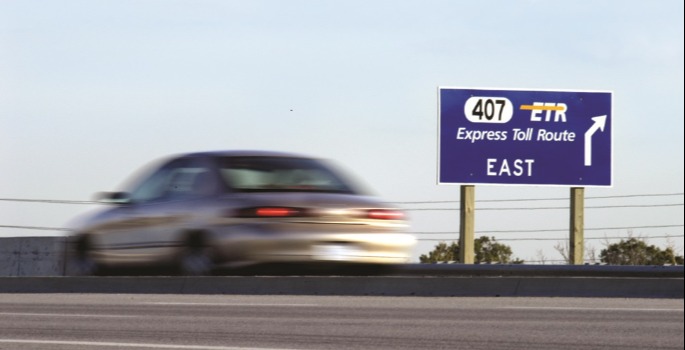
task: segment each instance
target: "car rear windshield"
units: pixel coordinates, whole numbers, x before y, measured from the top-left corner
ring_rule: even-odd
[[[273,157],[257,156],[241,156],[237,157],[223,157],[220,162],[222,176],[224,180],[234,191],[243,192],[316,192],[339,193],[351,193],[355,192],[340,177],[317,160],[305,158]]]

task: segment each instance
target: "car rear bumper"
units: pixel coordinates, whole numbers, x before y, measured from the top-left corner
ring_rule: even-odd
[[[341,233],[335,234],[327,233],[309,234],[291,234],[274,237],[276,235],[233,235],[229,238],[220,242],[217,246],[218,257],[227,262],[233,262],[237,261],[261,263],[284,262],[298,262],[333,262],[383,264],[391,264],[404,263],[410,260],[412,250],[416,242],[413,236],[401,233]]]

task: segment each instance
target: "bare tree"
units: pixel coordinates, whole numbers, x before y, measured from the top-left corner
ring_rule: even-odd
[[[547,258],[544,253],[542,249],[538,249],[536,253],[536,257],[538,262],[543,265],[546,264],[547,260]]]
[[[562,257],[565,262],[569,264],[571,263],[570,257],[570,253],[569,242],[567,241],[565,242],[557,242],[554,247],[554,248]],[[596,247],[590,245],[585,242],[584,247],[584,260],[589,263],[594,264],[598,262],[597,251]]]
[[[571,262],[569,256],[569,243],[567,242],[563,243],[559,242],[557,242],[554,247],[554,248],[562,257],[564,261],[568,264]]]
[[[585,259],[591,264],[597,264],[598,262],[597,251],[597,247],[586,244],[585,247]]]

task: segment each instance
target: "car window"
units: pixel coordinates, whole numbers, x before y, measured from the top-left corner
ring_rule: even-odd
[[[168,176],[169,180],[164,192],[163,196],[170,198],[177,198],[196,195],[204,192],[202,189],[207,182],[207,177],[202,175],[209,174],[206,169],[198,167],[185,167],[183,168],[173,169]]]
[[[131,201],[135,203],[145,203],[162,197],[170,169],[165,168],[153,173],[150,177],[143,181],[138,187],[131,191]]]
[[[131,192],[131,198],[134,203],[146,203],[156,201],[172,200],[206,195],[214,193],[215,183],[208,168],[188,159],[181,159],[172,162],[164,166],[150,176]]]
[[[321,163],[313,159],[278,157],[227,157],[221,160],[221,172],[223,179],[229,187],[236,191],[243,192],[319,192],[352,193],[352,189],[338,176]]]

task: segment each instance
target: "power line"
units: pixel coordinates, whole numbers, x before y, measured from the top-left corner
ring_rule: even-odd
[[[57,200],[35,199],[26,199],[6,198],[0,198],[0,201],[17,202],[41,203],[60,204],[97,204],[100,202],[92,201],[67,200]]]
[[[624,198],[647,197],[657,197],[680,196],[684,195],[685,193],[663,193],[659,194],[639,194],[627,195],[605,196],[593,196],[585,197],[585,199],[609,199]],[[569,200],[568,196],[558,198],[541,198],[519,199],[505,199],[483,200],[476,200],[477,203],[502,202],[510,202],[533,201],[546,201]],[[447,200],[443,201],[403,201],[391,202],[389,203],[402,204],[426,204],[449,203],[459,203],[459,201],[451,200]]]
[[[515,238],[501,239],[497,239],[497,241],[538,241],[561,240],[568,240],[568,236],[563,238]],[[585,240],[618,239],[631,238],[630,236],[626,237],[627,236],[610,236],[606,237],[584,237]],[[658,236],[653,236],[635,237],[638,238],[676,238],[685,237],[685,235],[660,235]]]
[[[682,224],[679,225],[660,225],[638,226],[609,227],[593,228],[584,228],[585,231],[620,230],[661,228],[669,228],[683,227],[685,226]],[[568,232],[570,228],[565,228],[563,229],[544,229],[522,230],[496,230],[476,231],[475,234],[507,233],[533,233],[556,232]],[[457,234],[460,232],[452,231],[445,231],[441,232],[410,232],[413,234]]]
[[[49,227],[29,226],[8,225],[0,225],[0,228],[10,228],[21,229],[40,230],[61,231],[68,231],[71,229],[65,228]]]
[[[495,239],[498,241],[563,241],[568,240],[568,237],[563,237],[561,238],[515,238]],[[620,239],[631,238],[628,236],[615,236],[611,237],[585,237],[584,240]],[[660,236],[645,236],[639,238],[644,238],[648,239],[653,238],[676,238],[685,237],[685,235],[662,235]],[[424,238],[419,238],[418,241],[431,241],[444,242],[449,240],[442,239]],[[448,241],[456,241],[454,238]]]
[[[93,201],[61,200],[20,199],[4,198],[0,198],[0,201],[21,202],[37,203],[60,204],[75,204],[86,205],[99,204],[99,202]],[[601,209],[624,208],[646,208],[683,206],[683,203],[668,203],[666,204],[626,205],[585,206],[585,209]],[[567,206],[558,206],[554,207],[512,207],[490,208],[476,208],[477,211],[492,211],[497,210],[504,211],[527,210],[565,210],[570,208]],[[403,208],[407,211],[457,211],[461,208]],[[485,202],[490,202],[525,201],[523,200],[494,200],[490,201],[482,201]],[[452,202],[424,202],[427,203],[454,203]],[[553,199],[538,199],[541,200],[555,200]],[[622,196],[625,197],[636,197],[634,196]],[[612,198],[619,198],[616,196]]]
[[[0,201],[38,203],[61,204],[100,204],[96,201],[74,200],[37,199],[4,198],[3,198],[0,198]],[[593,196],[585,197],[586,200],[599,199],[633,198],[640,197],[657,197],[680,196],[685,195],[685,193],[659,193],[637,194],[627,195],[605,196]],[[483,200],[476,200],[477,203],[513,202],[544,201],[548,201],[569,200],[568,196],[560,198],[540,198],[518,199],[505,199]],[[402,204],[422,204],[459,203],[459,201],[398,201],[396,202],[389,202],[387,203]]]
[[[61,231],[71,231],[67,228],[32,226],[10,225],[0,225],[0,228],[8,228],[21,229],[38,230]],[[522,230],[500,231],[484,231],[476,232],[476,234],[497,233],[525,233],[548,232],[553,232],[566,231],[569,229],[554,229],[550,230]],[[600,228],[586,228],[587,231],[598,230],[634,229],[639,228],[658,228],[683,227],[683,225],[660,225],[656,226],[646,226],[624,227]],[[537,241],[560,240],[564,240],[569,237],[564,238],[510,238],[498,239],[498,241]],[[458,232],[411,232],[411,234],[458,234]],[[684,237],[684,235],[667,235],[663,236],[647,236],[646,238],[673,238]],[[624,236],[620,237],[585,237],[586,240],[601,239],[616,239],[627,238]],[[430,238],[419,238],[418,241],[443,241],[446,239]]]
[[[623,208],[642,208],[665,207],[683,206],[685,203],[669,203],[667,204],[659,204],[637,205],[618,205],[596,206],[585,206],[585,209],[600,209]],[[568,205],[560,207],[513,207],[491,208],[475,208],[476,211],[484,211],[501,210],[505,211],[520,210],[554,210],[569,209]],[[461,208],[403,208],[407,211],[457,211]]]

